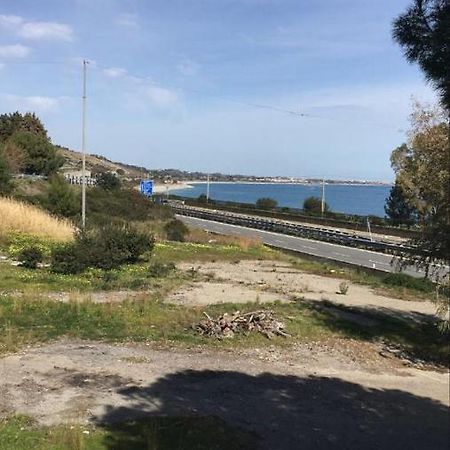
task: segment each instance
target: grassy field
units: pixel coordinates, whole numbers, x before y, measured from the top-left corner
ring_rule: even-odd
[[[267,345],[267,338],[259,334],[239,335],[231,340],[217,340],[198,335],[191,326],[203,318],[204,310],[212,317],[238,310],[245,312],[255,310],[255,304],[226,304],[187,308],[163,303],[156,294],[136,300],[117,303],[96,304],[88,301],[64,303],[46,300],[36,300],[5,297],[0,300],[0,354],[19,350],[22,346],[64,337],[119,342],[127,341],[142,342],[155,342],[180,345],[207,345],[216,347],[263,346]],[[276,337],[271,342],[275,345],[288,346],[298,342],[318,341],[334,338],[352,338],[365,341],[383,340],[400,345],[412,355],[431,362],[446,364],[448,357],[447,337],[441,334],[433,323],[420,324],[374,314],[368,315],[376,321],[375,325],[370,327],[337,317],[324,310],[318,310],[307,303],[299,301],[291,304],[265,304],[264,308],[272,309],[278,318],[285,322],[287,331],[293,338]],[[342,307],[344,312],[359,313],[349,309]],[[367,317],[367,313],[360,313],[362,317]]]
[[[388,286],[382,279],[335,266],[296,259],[255,243],[242,245],[217,243],[164,243],[158,243],[150,260],[111,271],[91,269],[80,275],[61,275],[52,273],[47,269],[31,270],[2,263],[0,274],[0,354],[17,350],[24,345],[56,339],[65,336],[77,338],[112,341],[151,341],[181,345],[244,346],[266,346],[266,338],[257,334],[226,341],[213,340],[199,336],[192,330],[192,325],[200,320],[204,311],[213,316],[237,310],[246,311],[255,309],[255,304],[237,305],[232,303],[213,306],[188,308],[166,304],[162,301],[170,290],[201,277],[196,271],[181,272],[171,267],[170,263],[184,261],[226,261],[235,262],[246,259],[269,259],[291,261],[298,269],[329,276],[338,276],[417,299],[417,295],[431,295],[430,293],[403,286]],[[317,310],[305,301],[289,304],[273,304],[264,306],[274,310],[277,316],[285,322],[292,339],[277,338],[272,341],[277,345],[290,345],[296,342],[316,341],[335,337],[352,338],[367,341],[386,340],[400,345],[412,354],[428,361],[446,363],[448,358],[445,340],[433,324],[420,324],[384,317],[378,318],[376,326],[366,327],[331,315],[325,311]],[[100,304],[91,302],[85,293],[100,291],[137,290],[141,292],[136,298],[118,302]],[[57,296],[50,300],[49,294],[62,292],[70,294],[65,302],[57,302]]]
[[[51,427],[39,427],[29,418],[21,416],[0,420],[0,448],[10,450],[132,450],[179,450],[189,448],[200,450],[221,450],[225,448],[232,450],[250,450],[255,448],[253,437],[231,427],[216,417],[152,417],[136,421],[115,424],[110,427],[102,427],[71,425],[62,425]]]

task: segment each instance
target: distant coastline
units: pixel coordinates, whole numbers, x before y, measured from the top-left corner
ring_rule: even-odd
[[[320,181],[252,181],[245,181],[210,181],[210,184],[241,184],[264,185],[269,185],[273,184],[280,185],[290,185],[313,186],[321,185],[323,183]],[[351,181],[325,180],[325,185],[357,186],[392,186],[394,183],[386,182],[378,182],[372,181],[368,182],[360,181]],[[204,180],[195,180],[193,181],[186,181],[182,183],[188,185],[203,184],[207,184],[208,182]]]

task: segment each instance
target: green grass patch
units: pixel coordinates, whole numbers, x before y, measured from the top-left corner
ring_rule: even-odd
[[[154,253],[156,258],[166,261],[178,262],[185,261],[237,261],[247,259],[277,259],[281,258],[281,254],[277,251],[271,249],[262,245],[255,246],[247,248],[242,248],[238,245],[221,245],[187,242],[183,243],[175,242],[162,242],[155,245]]]
[[[0,420],[0,449],[5,450],[104,450],[112,449],[119,450],[180,450],[185,449],[208,450],[220,450],[226,448],[230,450],[249,450],[254,449],[254,437],[233,428],[218,418],[212,417],[151,417],[130,422],[126,422],[103,427],[99,426],[61,425],[50,427],[41,427],[35,424],[30,418],[22,416],[17,416]]]
[[[286,304],[277,302],[263,305],[247,304],[225,304],[191,308],[162,303],[158,298],[150,296],[146,299],[116,303],[97,304],[90,302],[68,303],[40,300],[28,300],[8,297],[0,299],[0,353],[18,350],[22,346],[64,337],[121,342],[127,341],[142,342],[157,342],[181,346],[204,345],[221,348],[258,347],[267,345],[267,338],[258,333],[238,334],[232,339],[220,340],[201,336],[195,332],[192,326],[202,320],[204,310],[213,318],[227,312],[232,313],[236,311],[248,312],[260,309],[271,309],[279,319],[285,322],[286,331],[291,334],[292,338],[276,337],[270,341],[273,345],[288,346],[297,342],[315,342],[332,338],[352,338],[367,341],[385,340],[400,345],[413,355],[428,361],[446,364],[448,359],[447,336],[441,334],[434,323],[421,323],[371,312],[340,307],[346,311],[374,318],[377,325],[366,326],[353,321],[338,317],[328,311],[302,301]]]

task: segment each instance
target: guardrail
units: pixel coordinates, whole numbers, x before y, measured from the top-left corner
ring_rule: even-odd
[[[363,237],[340,231],[325,228],[309,227],[304,225],[286,221],[261,217],[195,207],[184,205],[180,202],[169,202],[169,204],[176,213],[181,215],[251,228],[266,231],[270,231],[298,237],[308,238],[351,247],[363,248],[369,250],[392,254],[405,253],[413,253],[414,249],[404,245],[371,240]]]

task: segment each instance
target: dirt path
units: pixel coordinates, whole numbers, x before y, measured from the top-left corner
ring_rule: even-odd
[[[426,301],[407,301],[393,298],[378,294],[370,287],[349,282],[349,288],[346,295],[339,294],[339,286],[343,279],[309,274],[296,269],[286,263],[271,261],[241,261],[237,263],[212,262],[199,264],[185,263],[179,265],[180,270],[190,270],[194,268],[198,273],[210,277],[211,282],[194,283],[190,286],[179,288],[168,300],[169,302],[180,303],[189,305],[225,302],[220,292],[226,293],[227,302],[239,302],[243,299],[253,301],[259,296],[261,302],[278,300],[301,299],[314,302],[329,301],[351,307],[364,308],[372,312],[376,311],[409,319],[434,319],[436,308],[432,302]]]
[[[0,359],[0,415],[19,413],[32,415],[44,424],[91,421],[95,423],[110,422],[146,415],[159,416],[218,416],[232,425],[254,433],[258,448],[281,450],[319,448],[446,448],[449,441],[448,420],[449,393],[448,374],[402,367],[399,362],[382,358],[371,344],[342,341],[326,344],[300,345],[288,351],[272,347],[240,351],[221,351],[199,348],[187,350],[158,348],[150,345],[113,345],[91,342],[61,341],[33,348]]]

